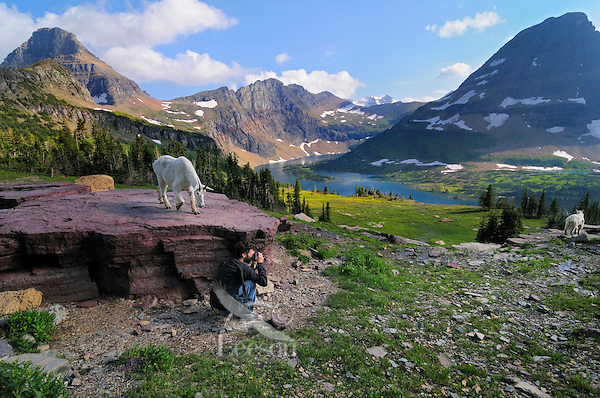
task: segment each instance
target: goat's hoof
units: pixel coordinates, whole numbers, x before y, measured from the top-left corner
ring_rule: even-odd
[[[176,205],[176,209],[179,210],[180,210],[180,209],[183,205],[183,203],[179,203]]]
[[[170,204],[166,204],[165,207],[167,209],[171,209],[171,205]]]

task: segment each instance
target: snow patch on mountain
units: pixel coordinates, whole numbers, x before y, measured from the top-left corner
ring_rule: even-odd
[[[195,111],[195,115],[201,117],[203,117],[204,113],[204,111],[200,109],[199,109]]]
[[[521,104],[526,105],[536,105],[547,102],[550,102],[550,99],[545,98],[541,97],[533,97],[522,99],[517,99],[510,97],[506,97],[499,106],[503,108],[521,103]]]
[[[454,102],[452,103],[448,102],[445,104],[439,107],[433,107],[430,109],[435,110],[444,110],[453,105],[458,104],[465,104],[474,96],[478,94],[475,90],[471,90],[465,94],[460,98]]]
[[[425,128],[428,130],[435,130],[442,131],[444,126],[449,124],[453,124],[460,128],[472,131],[472,128],[468,127],[464,121],[460,119],[460,114],[456,114],[450,118],[445,120],[441,120],[440,116],[436,116],[432,118],[424,120],[411,120],[414,122],[424,122],[430,124]]]
[[[566,129],[563,127],[559,126],[556,126],[546,129],[547,132],[555,134],[558,133],[562,132]]]
[[[109,101],[107,99],[108,93],[105,92],[100,95],[92,97],[94,98],[95,103],[100,104],[105,104]]]
[[[508,114],[500,113],[491,113],[491,114],[485,117],[483,119],[489,123],[487,130],[489,130],[492,128],[497,128],[501,126],[509,119],[509,115]]]
[[[497,59],[491,62],[490,66],[492,66],[493,67],[498,65],[501,64],[506,61],[506,58],[501,58],[503,59]]]
[[[571,155],[566,152],[561,150],[558,150],[553,152],[553,155],[559,157],[566,158],[568,162],[575,158],[575,157]]]
[[[570,101],[575,102],[581,104],[586,104],[586,102],[585,98],[577,97],[579,98],[571,98],[567,100]]]
[[[589,135],[591,135],[596,138],[600,138],[600,120],[592,120],[591,124],[587,124],[587,127],[589,131]]]
[[[498,70],[496,69],[489,73],[481,75],[475,78],[475,80],[479,80],[484,79],[488,77],[490,77],[498,73]]]
[[[141,118],[148,122],[149,123],[157,125],[162,125],[162,122],[141,116]]]
[[[213,100],[205,101],[194,102],[194,104],[200,107],[209,108],[214,108],[219,105],[218,104],[216,100],[212,99]]]

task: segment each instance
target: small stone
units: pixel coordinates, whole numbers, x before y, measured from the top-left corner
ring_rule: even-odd
[[[547,361],[551,359],[551,357],[547,356],[533,356],[533,361],[539,363]]]
[[[88,300],[80,302],[79,302],[77,306],[81,308],[90,308],[95,307],[98,303],[98,301],[94,299],[92,300]]]
[[[182,305],[188,307],[194,306],[194,305],[198,304],[198,300],[196,299],[188,299],[183,301],[182,300]]]
[[[323,388],[327,391],[330,392],[332,392],[335,386],[335,385],[328,382],[324,382],[323,384]]]
[[[452,366],[452,362],[450,360],[446,355],[442,354],[438,354],[438,360],[442,366],[442,367],[447,368],[451,367]]]
[[[150,321],[144,320],[140,320],[138,323],[140,326],[145,327],[150,325]]]
[[[80,386],[82,385],[82,381],[81,379],[76,377],[71,381],[70,385],[75,387]]]
[[[382,346],[376,346],[368,348],[367,349],[367,353],[368,353],[376,357],[380,358],[384,357],[388,353],[386,349]]]
[[[383,333],[394,334],[398,333],[396,328],[385,328],[383,331]]]
[[[466,319],[466,317],[462,315],[453,315],[452,319],[458,322],[464,322]]]
[[[538,296],[534,294],[530,294],[527,299],[533,301],[538,302],[542,301],[541,300]]]

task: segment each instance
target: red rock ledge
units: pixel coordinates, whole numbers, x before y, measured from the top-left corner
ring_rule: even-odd
[[[249,241],[266,255],[268,271],[272,265],[270,255],[279,220],[246,203],[228,199],[224,194],[206,193],[206,207],[201,209],[199,215],[193,215],[188,202],[180,211],[166,209],[159,203],[156,191],[149,189],[127,189],[91,193],[87,186],[61,182],[51,183],[12,184],[0,186],[0,233],[0,291],[19,290],[32,287],[42,291],[45,302],[59,302],[85,300],[96,297],[101,293],[129,297],[151,294],[161,297],[186,298],[207,292],[218,266],[232,255],[229,249],[231,243],[241,239]],[[171,192],[168,199],[174,203]]]

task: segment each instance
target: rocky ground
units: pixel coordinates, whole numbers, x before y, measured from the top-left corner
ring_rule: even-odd
[[[544,363],[550,359],[542,355],[532,361],[545,369],[550,383],[558,383],[567,375],[582,374],[600,384],[600,350],[598,346],[598,319],[582,322],[569,311],[552,311],[544,300],[550,286],[574,283],[600,267],[600,249],[596,246],[571,243],[564,246],[561,253],[526,255],[514,245],[505,247],[468,243],[449,248],[422,245],[404,248],[393,245],[381,255],[405,267],[420,267],[426,272],[437,267],[449,267],[467,270],[482,270],[489,283],[468,285],[466,290],[448,291],[440,297],[424,290],[415,297],[422,311],[402,317],[412,325],[407,332],[414,340],[405,342],[406,348],[417,343],[440,353],[438,359],[443,366],[458,364],[472,364],[492,375],[503,372],[509,375],[505,388],[506,396],[520,396],[528,388],[531,396],[546,397],[544,387],[528,381],[532,368],[524,366],[517,358],[518,350],[535,338],[545,337],[535,343],[571,358],[570,363],[552,366]],[[160,300],[152,307],[144,310],[133,300],[111,297],[82,305],[78,303],[65,304],[69,314],[48,346],[70,361],[74,371],[71,388],[74,397],[120,396],[136,383],[135,377],[114,361],[126,350],[136,346],[165,345],[178,354],[195,353],[217,354],[220,344],[230,348],[248,335],[248,326],[244,322],[215,315],[204,298],[179,302]],[[275,266],[270,275],[274,291],[258,297],[264,305],[256,311],[268,320],[273,307],[286,310],[294,316],[288,329],[303,328],[318,309],[326,306],[327,297],[338,289],[333,281],[321,273],[322,269],[341,260],[336,258],[324,261],[313,260],[303,265],[276,243],[273,255]],[[482,355],[482,351],[465,349],[456,332],[482,344],[499,337],[499,344],[489,348],[501,352],[493,359]],[[332,244],[348,243],[345,238],[295,222],[291,233],[307,233],[319,236]],[[517,271],[517,266],[549,256],[551,264],[549,271],[535,276]],[[522,243],[543,250],[549,241],[560,235],[559,230],[529,235]],[[497,317],[501,314],[509,320],[496,331],[478,330],[474,327],[478,319]],[[373,329],[385,333],[399,333],[388,325],[396,315],[392,312],[387,316],[372,317]],[[445,331],[427,332],[431,324],[447,324]],[[394,363],[399,362],[409,370],[415,366],[399,356]],[[599,291],[580,289],[582,295],[597,296]],[[577,343],[572,343],[573,330],[583,333]],[[444,278],[434,282],[444,286]]]
[[[208,296],[176,303],[168,300],[158,300],[157,304],[145,311],[137,306],[135,300],[113,297],[85,303],[85,308],[75,302],[66,304],[68,315],[66,320],[60,324],[49,348],[62,354],[73,365],[75,382],[72,391],[74,397],[97,397],[123,394],[137,381],[114,361],[125,351],[136,346],[165,345],[177,354],[200,353],[217,354],[220,338],[225,350],[230,350],[236,343],[247,336],[249,329],[245,322],[216,315],[209,305]],[[317,309],[326,305],[327,296],[338,290],[331,279],[322,275],[320,271],[325,267],[339,260],[315,261],[305,265],[287,253],[279,244],[275,244],[273,255],[274,267],[268,277],[273,284],[273,293],[259,294],[259,301],[264,305],[256,307],[256,312],[266,320],[271,318],[272,309],[284,316],[291,314],[293,318],[287,329],[296,329],[305,326]],[[312,230],[315,235],[327,236],[328,232]],[[302,224],[296,224],[295,231],[305,229]],[[330,236],[332,243],[342,238]]]

